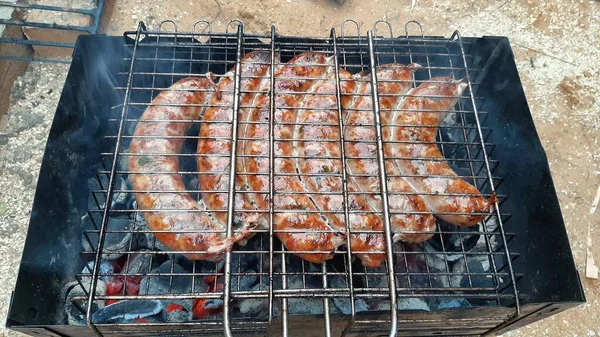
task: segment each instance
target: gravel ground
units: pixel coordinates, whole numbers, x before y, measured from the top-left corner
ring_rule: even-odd
[[[9,297],[16,279],[20,257],[24,242],[38,175],[49,130],[68,69],[68,65],[54,65],[35,63],[30,65],[25,74],[14,84],[12,94],[12,106],[8,114],[7,129],[2,131],[8,134],[0,139],[0,254],[2,262],[0,266],[0,320],[2,324],[0,331],[4,331],[4,322],[7,314]]]
[[[375,0],[367,2],[348,0],[343,8],[322,0],[278,0],[220,1],[219,7],[214,0],[182,1],[166,6],[166,1],[120,0],[111,21],[108,33],[117,35],[134,28],[137,21],[142,20],[155,28],[162,19],[173,19],[179,23],[179,30],[190,30],[196,18],[215,19],[215,29],[221,29],[232,18],[242,18],[251,32],[265,32],[273,21],[281,34],[324,35],[345,18],[354,18],[363,24],[363,32],[378,19],[387,18],[399,33],[407,20],[415,19],[424,23],[426,33],[447,36],[457,28],[466,36],[501,35],[510,37],[521,77],[538,132],[547,153],[575,258],[589,303],[511,333],[510,336],[600,336],[600,281],[584,278],[588,225],[592,224],[592,254],[600,261],[600,232],[593,227],[600,224],[600,211],[591,212],[592,201],[600,185],[600,56],[600,2],[595,0],[499,1],[418,0],[415,8],[411,10],[410,1]],[[6,315],[8,296],[14,285],[38,172],[49,127],[67,70],[66,66],[33,64],[13,89],[13,106],[8,115],[8,137],[0,138],[0,254],[0,323]]]

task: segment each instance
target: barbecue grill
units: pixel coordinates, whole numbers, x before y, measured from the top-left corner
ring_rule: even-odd
[[[33,336],[83,336],[92,332],[100,336],[251,335],[402,336],[479,335],[506,332],[583,303],[585,298],[572,256],[545,154],[537,136],[507,38],[497,37],[467,38],[455,32],[449,37],[424,36],[420,23],[408,22],[403,36],[394,36],[391,25],[382,20],[363,36],[356,21],[348,20],[326,38],[279,36],[274,26],[268,35],[248,34],[240,21],[233,20],[225,32],[213,32],[209,22],[199,21],[191,32],[181,33],[173,21],[165,21],[158,31],[149,31],[143,23],[123,37],[80,36],[51,131],[42,165],[27,238],[7,326]],[[274,234],[273,217],[279,210],[269,207],[269,230],[258,230],[244,247],[235,247],[222,262],[191,261],[162,247],[148,228],[134,200],[128,177],[129,144],[139,118],[155,96],[181,78],[238,69],[243,55],[256,49],[280,54],[283,63],[306,50],[333,55],[339,97],[340,70],[371,72],[372,101],[378,102],[376,67],[390,63],[419,63],[424,67],[413,75],[416,84],[441,75],[465,80],[467,87],[451,115],[439,128],[437,143],[446,159],[459,176],[478,187],[483,196],[498,198],[491,213],[477,227],[461,228],[439,221],[433,238],[423,244],[393,243],[389,219],[395,212],[388,204],[386,161],[397,159],[384,156],[382,133],[389,126],[381,122],[379,104],[374,104],[378,173],[385,231],[387,262],[380,268],[365,268],[353,257],[351,244],[334,252],[335,257],[320,266],[304,261],[285,250]],[[194,152],[200,120],[185,120],[195,125],[185,138],[180,170],[190,194],[200,198]],[[249,193],[235,188],[235,164],[229,172],[217,172],[229,178],[227,215],[227,236],[234,230],[234,194]],[[271,103],[269,126],[269,182],[277,175],[273,169],[274,107]],[[354,193],[343,183],[344,218],[357,211],[350,206]],[[235,73],[233,112],[245,107],[239,104],[241,74]],[[232,148],[242,139],[236,129],[244,123],[233,116]],[[352,177],[345,168],[336,175],[345,181]],[[228,156],[232,162],[247,155],[234,151]],[[269,201],[279,192],[270,183]],[[409,29],[418,29],[418,35],[409,35]],[[340,117],[340,131],[347,126]],[[340,148],[346,142],[341,131]]]

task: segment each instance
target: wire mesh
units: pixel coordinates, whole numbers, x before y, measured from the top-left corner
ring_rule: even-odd
[[[17,11],[41,11],[52,14],[63,13],[67,13],[70,15],[89,17],[91,24],[88,26],[83,26],[71,24],[62,24],[42,22],[15,17],[8,19],[0,19],[0,25],[19,27],[30,27],[48,30],[55,30],[81,32],[88,34],[96,34],[99,28],[100,22],[105,6],[105,0],[96,0],[94,8],[90,9],[82,8],[74,8],[66,6],[51,6],[34,3],[10,1],[0,1],[0,8],[8,8]],[[4,37],[0,36],[0,45],[20,45],[36,47],[47,47],[65,49],[74,49],[75,43],[60,41],[46,41],[31,39],[24,36],[22,38],[12,37]],[[0,54],[0,59],[29,62],[34,61],[57,63],[69,63],[69,61],[63,59],[51,57],[41,57],[37,55],[30,56],[16,55],[6,55]]]
[[[328,38],[277,36],[273,27],[269,36],[246,34],[242,22],[233,22],[228,29],[236,29],[235,33],[181,33],[174,31],[148,31],[142,23],[136,32],[126,33],[130,54],[123,59],[122,83],[114,88],[123,94],[124,104],[114,108],[106,138],[114,151],[102,153],[104,168],[98,171],[97,188],[91,191],[97,207],[87,213],[93,226],[83,234],[92,249],[82,254],[86,261],[94,260],[78,278],[83,286],[91,279],[86,298],[76,298],[87,310],[88,324],[99,334],[163,335],[166,330],[178,335],[197,335],[277,332],[285,336],[291,335],[295,323],[316,320],[323,323],[323,335],[363,335],[367,333],[413,335],[417,329],[452,334],[467,331],[481,334],[518,315],[519,307],[515,278],[511,263],[516,257],[507,247],[513,235],[504,231],[503,223],[509,218],[499,210],[504,197],[495,192],[502,179],[492,174],[498,163],[489,157],[495,146],[487,141],[491,130],[485,127],[485,111],[477,111],[484,98],[477,95],[479,83],[471,81],[481,69],[472,68],[471,46],[456,33],[450,38],[407,36],[395,38],[388,23],[390,37],[379,36],[376,29],[364,36],[347,36],[337,36],[334,28]],[[386,129],[423,127],[385,122],[379,100],[391,97],[401,101],[406,95],[380,93],[378,87],[395,81],[378,78],[376,70],[388,64],[421,64],[408,83],[412,89],[441,75],[463,80],[468,86],[458,97],[449,122],[439,125],[436,140],[422,143],[438,146],[443,158],[411,158],[417,160],[448,162],[459,178],[469,181],[487,198],[498,198],[493,211],[474,227],[456,227],[439,220],[433,232],[415,232],[433,237],[424,243],[394,243],[391,217],[410,215],[441,215],[431,210],[416,212],[390,206],[389,199],[395,195],[422,196],[423,192],[401,192],[386,188],[390,179],[408,177],[385,168],[388,162],[412,159],[385,155],[385,146],[411,142],[386,139]],[[230,117],[181,119],[176,123],[192,125],[188,134],[165,137],[184,143],[182,153],[160,155],[180,158],[180,167],[166,174],[181,175],[187,189],[174,191],[134,190],[129,181],[131,173],[150,175],[154,172],[131,171],[126,164],[133,156],[153,161],[153,153],[138,154],[130,150],[132,139],[154,139],[158,136],[133,134],[139,123],[168,123],[167,119],[139,121],[147,107],[162,105],[152,100],[182,78],[203,76],[210,71],[218,80],[227,77],[233,84],[218,94],[213,87],[195,90],[231,97],[225,105],[205,103],[162,103],[166,110],[192,107],[227,111]],[[224,261],[191,261],[180,256],[198,251],[170,252],[154,236],[162,231],[149,229],[143,215],[154,210],[120,206],[115,200],[132,198],[134,193],[190,194],[203,208],[194,209],[171,207],[160,212],[208,212],[215,218],[225,214],[225,226],[212,232],[232,237],[237,225],[236,219],[250,212],[265,217],[268,225],[249,230],[253,234],[244,247],[236,247],[224,255]],[[284,215],[291,213],[307,217],[314,213],[326,222],[339,220],[343,226],[326,230],[303,229],[299,232],[325,234],[345,233],[343,244],[331,251],[314,249],[289,251],[279,240],[280,235],[300,231],[273,225]],[[139,318],[126,322],[102,321],[95,318],[95,308],[118,301],[161,301],[167,309],[176,304],[193,313],[188,320]],[[281,91],[281,83],[288,80],[333,84],[328,90],[296,91],[292,97],[305,101],[310,97],[329,104],[311,107],[288,105],[295,119],[285,120],[279,101],[290,94]],[[328,77],[287,77],[277,72],[289,61],[307,51],[325,56],[327,63],[304,63],[305,68],[323,68]],[[358,127],[369,128],[376,138],[360,140],[370,148],[366,156],[354,157],[344,151],[357,141],[347,139],[347,130]],[[352,95],[369,103],[367,107],[353,109],[343,105],[346,85],[363,81],[371,90]],[[382,250],[362,251],[352,245],[351,235],[382,235],[386,242]],[[244,76],[245,54],[258,50],[270,54],[268,61],[250,62],[252,66],[270,68],[260,76]],[[280,209],[275,201],[279,197],[309,196],[313,209]],[[321,171],[281,170],[281,162],[311,160],[330,165]],[[318,186],[329,183],[336,188],[320,189],[286,190],[277,183],[294,179],[306,182],[316,178]],[[442,313],[453,306],[463,314],[481,307],[499,307],[495,315],[466,319]],[[351,218],[371,214],[384,222],[378,229],[358,229],[350,225]],[[222,142],[229,152],[196,154],[196,142],[206,141]],[[224,158],[227,164],[222,170],[201,170],[194,163],[200,158]],[[206,189],[197,182],[202,175],[220,175],[226,189]],[[317,131],[329,134],[323,137],[302,136],[316,123],[306,116],[309,111],[329,119],[320,121]],[[226,125],[229,136],[202,135],[198,125]],[[347,167],[353,160],[374,161],[376,167],[367,173],[355,173]],[[363,266],[355,255],[384,256],[380,267]],[[353,189],[356,179],[376,179],[379,187],[369,191]],[[254,177],[267,182],[259,189],[239,186],[238,178]],[[305,153],[277,151],[287,144],[296,149],[311,146],[328,152]],[[249,211],[237,199],[263,198],[267,203]],[[369,197],[382,203],[368,210],[356,208],[357,199]],[[202,198],[212,192],[223,199],[222,208],[212,208]],[[111,228],[111,219],[121,217],[135,219],[129,228]],[[266,99],[262,119],[246,111],[259,110],[249,96]],[[107,250],[106,242],[119,235],[126,235],[128,244]],[[323,264],[313,264],[294,255],[314,256],[332,254]],[[370,113],[372,121],[347,122],[351,113]],[[248,171],[244,163],[252,160],[265,162],[264,170]],[[123,286],[114,294],[105,286],[117,277]],[[100,266],[111,257],[120,268],[107,271]],[[253,79],[269,84],[249,91],[247,83]],[[325,209],[327,198],[340,200],[339,208]],[[251,128],[269,130],[257,138],[245,132]],[[345,72],[370,74],[360,79],[344,77]],[[249,144],[265,149],[255,153],[248,152]],[[148,240],[142,251],[139,247],[139,237]],[[436,113],[411,108],[412,113]],[[187,235],[191,230],[179,229],[178,234]],[[283,135],[293,128],[292,138]],[[447,193],[447,198],[465,195]]]

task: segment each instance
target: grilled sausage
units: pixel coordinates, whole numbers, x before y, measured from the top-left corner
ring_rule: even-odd
[[[292,251],[296,255],[310,262],[320,263],[333,257],[333,252],[341,245],[345,243],[343,229],[337,228],[319,213],[319,208],[307,192],[311,192],[297,172],[298,158],[302,153],[295,145],[299,127],[293,124],[300,122],[303,110],[314,96],[314,91],[332,76],[333,66],[332,58],[318,53],[306,52],[295,57],[279,70],[275,76],[275,120],[276,124],[275,133],[275,187],[274,208],[278,211],[274,219],[274,227],[277,236],[288,250]],[[254,182],[254,189],[260,188],[263,183],[251,178]]]
[[[352,192],[351,209],[377,213],[364,213],[359,221],[351,221],[351,228],[357,232],[364,231],[384,231],[381,215],[382,209],[379,184],[374,119],[372,107],[370,75],[361,72],[355,76],[359,84],[349,105],[345,107],[345,149],[347,157],[347,168],[349,172],[348,189]],[[435,227],[435,218],[428,214],[409,214],[413,212],[427,212],[428,208],[424,202],[401,177],[389,177],[388,184],[390,210],[400,212],[391,216],[391,227],[394,234],[393,241],[421,242],[430,238]],[[380,109],[384,125],[391,110],[412,85],[412,74],[420,67],[414,63],[406,67],[398,63],[377,67],[378,89],[380,97]],[[380,233],[364,233],[352,235],[352,250],[362,261],[365,266],[376,267],[386,260],[384,235]]]
[[[328,220],[331,225],[341,231],[345,230],[342,172],[343,167],[341,155],[339,121],[336,93],[336,76],[332,72],[327,78],[316,85],[307,99],[302,109],[298,111],[297,124],[294,131],[294,139],[293,146],[298,152],[297,169],[300,174],[300,178],[309,192],[317,207]],[[341,87],[342,92],[355,91],[356,83],[347,71],[340,69]],[[350,101],[351,97],[344,95],[341,101]]]
[[[248,112],[244,114],[244,120],[240,119],[240,151],[243,155],[241,159],[242,166],[238,171],[243,172],[245,180],[245,188],[249,191],[245,193],[249,203],[259,210],[268,211],[270,207],[269,202],[269,172],[270,168],[269,163],[269,128],[270,94],[271,85],[270,76],[271,72],[276,72],[279,66],[279,55],[275,53],[275,59],[274,61],[275,69],[270,69],[261,82],[253,103],[247,108]],[[265,214],[265,223],[268,221]]]
[[[202,199],[210,211],[212,215],[221,225],[226,226],[227,216],[230,159],[232,140],[233,103],[234,95],[234,72],[231,71],[220,79],[216,92],[212,95],[209,106],[204,113],[197,149],[197,162],[199,174],[199,181],[202,191]],[[258,92],[265,82],[269,82],[270,60],[270,52],[255,51],[246,54],[241,61],[240,106],[238,118],[242,122],[238,129],[238,138],[244,139],[247,128],[247,120],[253,107],[260,96]],[[244,244],[253,233],[247,229],[263,228],[267,226],[265,213],[250,212],[257,209],[252,200],[252,194],[245,192],[248,188],[248,183],[244,165],[244,157],[237,157],[235,187],[237,192],[235,196],[234,231],[244,231],[248,234],[243,240],[239,240],[238,244]],[[245,140],[241,140],[239,145],[238,154],[243,149]]]
[[[438,217],[450,223],[460,226],[470,226],[482,221],[495,201],[494,197],[487,199],[483,197],[477,188],[459,177],[450,167],[443,157],[436,143],[436,134],[440,123],[457,102],[460,96],[466,87],[465,82],[455,81],[448,77],[432,79],[409,91],[407,97],[401,102],[392,119],[397,127],[391,127],[391,136],[387,139],[392,139],[398,143],[387,144],[388,150],[397,158],[395,162],[396,168],[402,172],[412,187],[423,195],[424,200]]]
[[[177,82],[156,97],[142,115],[136,127],[130,146],[129,170],[133,172],[129,177],[136,192],[135,197],[139,207],[149,227],[160,242],[174,251],[198,251],[198,253],[184,253],[190,259],[216,261],[222,259],[225,252],[231,249],[233,243],[247,234],[240,232],[227,239],[224,226],[214,220],[206,211],[204,207],[188,194],[181,175],[177,173],[179,169],[179,159],[177,155],[181,152],[184,142],[183,138],[192,124],[191,120],[198,120],[206,100],[207,92],[211,86],[211,80],[200,78],[186,78]]]

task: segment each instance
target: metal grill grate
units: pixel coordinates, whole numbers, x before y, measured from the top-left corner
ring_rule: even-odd
[[[416,22],[408,23],[406,35],[394,38],[388,22],[378,22],[366,36],[361,36],[357,23],[350,20],[342,24],[341,37],[333,28],[329,38],[280,37],[272,27],[270,35],[246,34],[242,22],[234,21],[227,27],[236,33],[197,32],[210,26],[202,20],[191,34],[164,30],[174,22],[163,22],[160,31],[148,31],[141,22],[137,31],[127,33],[130,55],[122,61],[129,66],[120,73],[123,81],[114,88],[124,97],[124,103],[114,108],[106,138],[115,151],[102,153],[104,169],[98,170],[98,188],[91,191],[97,206],[88,213],[94,228],[84,231],[84,238],[93,249],[82,253],[85,260],[94,262],[78,278],[88,297],[74,299],[80,307],[87,309],[88,324],[100,335],[111,335],[126,331],[132,335],[164,335],[165,331],[189,335],[260,333],[272,332],[293,335],[295,323],[316,319],[314,313],[303,315],[297,308],[318,299],[318,320],[323,322],[325,335],[377,333],[411,335],[426,327],[430,333],[455,334],[493,330],[519,314],[518,294],[511,262],[517,255],[509,253],[508,245],[513,235],[504,231],[504,223],[510,217],[499,210],[505,196],[499,195],[492,214],[474,228],[459,228],[439,222],[432,239],[424,244],[392,243],[390,216],[402,212],[389,208],[386,182],[393,174],[386,174],[386,162],[397,159],[385,156],[382,132],[393,125],[382,123],[377,88],[380,81],[372,69],[390,63],[419,63],[424,67],[414,74],[414,86],[437,76],[464,78],[468,86],[455,109],[455,122],[440,126],[436,143],[458,175],[478,187],[485,197],[493,196],[502,179],[493,174],[498,162],[490,158],[495,146],[487,141],[490,131],[485,125],[486,112],[476,109],[484,102],[477,94],[479,69],[471,68],[470,45],[456,32],[449,38],[408,35],[408,26]],[[212,72],[221,75],[236,68],[232,107],[235,112],[247,107],[240,104],[241,60],[246,53],[262,49],[271,53],[271,67],[275,66],[275,52],[280,55],[282,63],[305,51],[312,51],[334,57],[338,122],[329,126],[341,129],[339,140],[324,140],[340,144],[343,172],[326,173],[344,181],[342,190],[334,192],[343,196],[343,211],[332,211],[347,220],[352,213],[366,213],[348,207],[357,192],[349,191],[346,181],[354,177],[346,168],[344,129],[350,126],[342,118],[340,69],[369,72],[375,121],[377,157],[380,190],[375,193],[381,197],[386,241],[386,263],[381,268],[367,268],[354,261],[351,242],[334,252],[334,258],[321,265],[310,264],[286,251],[274,235],[273,218],[280,211],[269,206],[269,229],[255,229],[256,234],[245,247],[237,247],[226,255],[224,263],[203,261],[187,262],[186,270],[176,270],[174,263],[168,271],[152,271],[152,262],[143,270],[129,271],[134,259],[146,256],[152,261],[177,260],[177,254],[160,250],[159,244],[143,224],[142,209],[115,206],[115,199],[132,198],[132,187],[122,184],[131,172],[122,164],[136,154],[129,151],[129,145],[140,116],[158,94],[181,78]],[[95,304],[119,300],[190,300],[223,299],[223,312],[187,322],[100,323],[92,320]],[[272,165],[279,156],[274,153],[275,135],[275,78],[271,70],[269,122],[264,123],[269,129],[269,164],[269,191],[239,191],[233,181],[238,173],[233,164],[230,171],[217,172],[229,177],[229,189],[221,192],[226,194],[229,207],[214,212],[226,212],[228,221],[227,235],[231,237],[235,213],[244,211],[233,207],[235,194],[265,193],[271,202],[278,193],[273,182],[278,175]],[[166,282],[168,291],[149,294],[150,282],[143,283],[138,294],[130,295],[125,286],[119,294],[106,295],[98,291],[98,281],[110,277],[121,277],[124,283],[144,277]],[[180,172],[190,189],[186,191],[200,200],[201,189],[194,180],[200,172],[193,167],[197,154],[184,150]],[[466,315],[454,320],[433,311],[414,313],[421,303],[440,308],[458,304]],[[233,125],[232,155],[222,154],[233,162],[252,155],[235,152],[236,144],[248,140],[237,132],[237,126],[262,122],[238,121],[235,113]],[[124,270],[107,272],[98,266],[108,255],[123,255],[126,260]],[[109,236],[130,234],[127,249],[105,250],[105,242]],[[111,218],[128,217],[136,220],[132,229],[114,230],[108,226]],[[484,310],[491,307],[504,307],[504,311],[480,318],[469,318],[468,310]],[[151,238],[150,250],[137,251],[134,237],[147,234]],[[246,315],[240,311],[242,305],[265,308],[260,314]],[[186,144],[195,144],[200,137],[193,131],[183,138]],[[174,284],[183,280],[190,286],[187,291],[174,290]],[[357,36],[348,36],[343,32],[351,24],[356,24]],[[375,29],[386,24],[390,37],[382,37]],[[208,121],[184,120],[195,125]],[[364,309],[366,301],[377,307]],[[86,282],[91,276],[91,287],[88,291]],[[245,282],[255,284],[244,290]],[[473,268],[479,264],[488,268]]]
[[[87,26],[69,25],[65,25],[53,23],[38,22],[16,18],[6,19],[0,19],[0,25],[20,27],[33,27],[42,29],[80,32],[90,34],[96,34],[99,28],[100,22],[105,6],[105,0],[96,0],[94,9],[74,8],[63,6],[51,6],[45,5],[24,3],[20,2],[0,1],[0,8],[7,8],[21,11],[34,10],[55,13],[68,13],[76,15],[82,15],[91,18],[91,25]],[[67,49],[74,49],[75,43],[64,42],[60,41],[39,41],[26,38],[4,37],[0,37],[0,44],[48,47]],[[70,63],[69,60],[60,59],[49,57],[41,57],[37,55],[32,56],[6,55],[0,54],[0,59],[31,62],[32,61],[37,61],[55,63]]]

